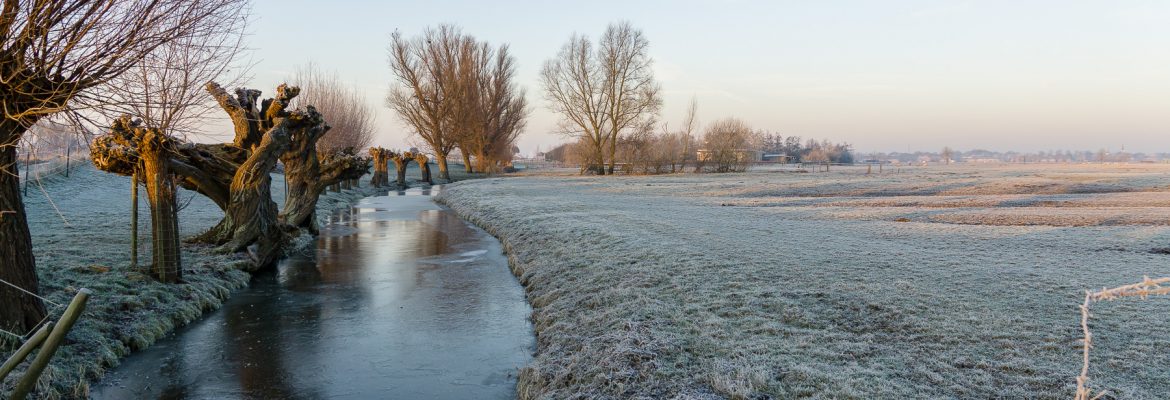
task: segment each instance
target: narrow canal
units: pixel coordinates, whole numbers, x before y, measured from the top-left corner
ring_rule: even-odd
[[[376,398],[427,399],[515,399],[516,371],[530,359],[535,343],[522,288],[510,272],[499,241],[431,201],[430,192],[415,190],[364,199],[349,211],[336,214],[318,239],[316,260],[292,259],[282,263],[275,273],[256,274],[250,287],[238,292],[220,309],[149,348],[129,357],[93,388],[92,397],[98,399],[277,399],[359,399]]]

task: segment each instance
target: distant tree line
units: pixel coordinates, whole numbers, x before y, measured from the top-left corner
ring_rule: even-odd
[[[852,146],[847,143],[834,143],[826,139],[819,141],[812,139],[804,140],[799,136],[782,137],[779,133],[761,133],[762,141],[762,151],[766,154],[774,154],[786,156],[790,162],[826,162],[846,164],[850,164],[854,162]]]
[[[818,163],[824,162],[850,164],[855,161],[852,146],[847,143],[835,143],[828,140],[805,140],[798,136],[784,137],[778,134],[754,129],[738,118],[726,118],[710,123],[697,139],[694,135],[698,125],[695,116],[698,107],[693,100],[680,130],[672,130],[664,123],[658,132],[646,129],[637,130],[619,137],[614,161],[621,166],[619,170],[627,173],[656,174],[690,171],[697,172],[741,172],[764,156],[773,161],[795,163],[803,162]],[[591,160],[591,142],[584,137],[575,142],[561,144],[545,153],[545,160],[580,165],[585,172]]]

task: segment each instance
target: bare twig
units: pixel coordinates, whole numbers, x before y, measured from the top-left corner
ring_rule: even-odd
[[[1089,310],[1091,303],[1104,300],[1112,300],[1127,297],[1137,297],[1143,299],[1153,295],[1165,295],[1170,294],[1170,286],[1161,286],[1165,284],[1170,284],[1170,277],[1152,279],[1146,276],[1143,281],[1135,284],[1103,289],[1098,291],[1086,291],[1085,299],[1081,306],[1081,326],[1083,334],[1083,363],[1080,375],[1077,378],[1077,388],[1075,400],[1090,400],[1091,390],[1087,387],[1090,351],[1092,345],[1092,334],[1088,326],[1090,315]],[[1108,392],[1102,391],[1091,398],[1095,400],[1103,396]]]

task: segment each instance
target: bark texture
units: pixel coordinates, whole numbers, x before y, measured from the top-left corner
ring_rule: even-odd
[[[409,151],[401,153],[390,151],[389,158],[395,165],[397,174],[397,185],[400,189],[407,187],[406,180],[406,171],[410,162],[414,159],[414,155]]]
[[[371,184],[376,187],[389,186],[388,175],[388,164],[391,151],[380,147],[369,148],[369,153],[373,163],[374,172],[371,180]]]
[[[275,167],[277,160],[289,145],[289,127],[291,119],[286,119],[262,136],[261,142],[254,148],[250,157],[241,165],[231,184],[231,203],[227,211],[228,218],[234,223],[232,238],[220,248],[224,251],[231,252],[248,251],[257,270],[272,266],[283,255],[282,248],[287,240],[286,234],[277,217],[277,206],[271,198],[271,172]],[[253,244],[257,245],[255,249],[248,249]]]
[[[317,142],[330,128],[319,113],[310,105],[303,114],[305,120],[300,123],[300,127],[289,132],[289,145],[279,158],[284,165],[284,174],[288,191],[284,207],[280,216],[281,221],[294,227],[307,229],[314,235],[318,233],[318,228],[314,217],[317,200],[324,187],[318,183],[321,176],[321,166],[316,149]]]
[[[0,237],[5,238],[0,244],[0,279],[32,293],[38,293],[39,283],[35,270],[35,261],[31,246],[31,237],[21,196],[17,162],[16,143],[25,129],[21,125],[5,119],[0,125]],[[34,327],[45,315],[45,307],[40,299],[4,284],[0,284],[0,328],[13,332],[24,333]]]
[[[142,166],[135,179],[141,178],[145,182],[151,215],[152,263],[149,269],[149,275],[162,282],[175,283],[182,279],[181,252],[179,245],[177,206],[175,183],[169,170],[169,159],[174,150],[174,141],[158,129],[145,127],[125,116],[114,122],[110,130],[121,132],[111,137],[124,141],[121,145],[125,148],[134,148],[138,150],[138,155]]]
[[[420,178],[422,182],[429,184],[433,184],[429,165],[429,159],[425,154],[421,153],[415,153],[414,158],[415,162],[419,164],[420,168]]]

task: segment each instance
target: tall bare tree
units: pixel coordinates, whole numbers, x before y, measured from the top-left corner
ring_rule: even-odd
[[[10,0],[0,6],[0,100],[5,117],[0,123],[0,259],[5,261],[0,268],[0,278],[34,294],[39,290],[25,211],[21,200],[15,150],[19,140],[38,119],[67,109],[73,100],[88,90],[105,83],[136,65],[159,46],[212,29],[206,23],[224,7],[241,7],[242,0],[62,0],[54,1]],[[6,285],[0,288],[0,327],[11,330],[24,330],[36,324],[45,313],[41,300]]]
[[[662,104],[659,94],[660,87],[653,78],[652,61],[648,53],[649,42],[642,33],[627,21],[608,25],[595,49],[591,41],[586,37],[574,34],[554,59],[547,60],[541,72],[542,85],[551,110],[562,115],[561,128],[563,133],[583,137],[589,145],[591,162],[596,172],[612,174],[616,160],[615,155],[619,136],[624,133],[645,132],[653,125]]]
[[[578,151],[583,157],[582,171],[588,170],[600,174],[605,174],[604,146],[608,138],[607,103],[604,89],[606,82],[593,43],[585,36],[574,34],[555,57],[546,61],[541,71],[541,81],[549,109],[562,117],[558,125],[561,133],[580,138]]]
[[[651,130],[663,103],[659,95],[660,87],[654,79],[652,67],[653,59],[648,55],[649,42],[641,31],[635,28],[627,21],[609,25],[600,40],[599,58],[605,77],[603,91],[607,110],[609,126],[609,160],[608,173],[613,174],[616,160],[614,156],[619,135],[628,132],[645,132]]]
[[[318,141],[317,150],[322,153],[333,153],[348,148],[360,151],[370,146],[375,136],[374,111],[365,100],[365,95],[359,90],[344,84],[336,72],[329,73],[321,70],[319,66],[311,62],[295,69],[292,79],[301,89],[301,93],[293,103],[312,105],[323,115],[331,128]]]
[[[464,98],[456,112],[468,124],[460,138],[460,151],[475,157],[478,170],[485,172],[492,172],[511,159],[515,141],[525,128],[528,111],[524,90],[515,83],[515,60],[506,44],[496,49],[485,43],[474,46],[475,51],[468,56],[471,61],[466,64],[467,75],[460,79],[461,93]]]
[[[457,145],[459,133],[453,129],[456,124],[454,110],[460,100],[459,86],[453,83],[459,80],[461,50],[475,41],[469,36],[464,34],[459,28],[452,25],[441,25],[437,28],[428,28],[419,36],[412,39],[404,38],[399,31],[392,35],[389,51],[389,66],[399,85],[391,89],[387,97],[387,104],[431,149],[438,163],[440,179],[450,180],[446,158]]]

